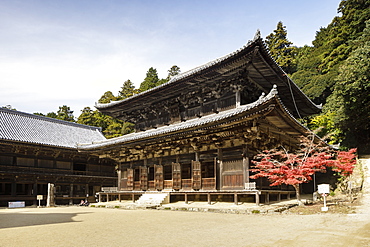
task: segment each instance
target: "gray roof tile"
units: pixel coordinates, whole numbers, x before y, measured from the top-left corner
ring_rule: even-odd
[[[60,120],[17,111],[0,108],[0,140],[6,140],[38,144],[70,148],[76,148],[78,143],[85,143],[106,140],[98,127],[93,127]]]

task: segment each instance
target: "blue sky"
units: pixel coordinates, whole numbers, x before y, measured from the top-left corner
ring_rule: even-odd
[[[166,77],[168,68],[174,65],[179,66],[183,72],[237,50],[253,38],[258,28],[264,38],[275,29],[278,22],[282,21],[288,32],[288,39],[296,46],[310,45],[320,27],[326,27],[337,14],[337,10],[340,0],[312,0],[308,1],[290,0],[262,0],[258,1],[246,0],[128,0],[115,1],[91,0],[87,1],[67,0],[62,1],[34,0],[0,0],[0,106],[11,105],[18,110],[32,113],[37,112],[47,113],[52,111],[56,112],[59,106],[69,105],[77,117],[85,106],[93,107],[102,94],[109,90],[116,95],[125,80],[129,79],[138,87],[145,77],[146,73],[150,67],[156,68],[160,78]]]

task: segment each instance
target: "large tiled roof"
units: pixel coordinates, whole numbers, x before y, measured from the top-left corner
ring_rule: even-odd
[[[76,148],[77,143],[83,143],[106,140],[98,127],[93,127],[60,120],[17,111],[0,108],[0,140],[37,144],[59,147],[70,148]]]
[[[173,84],[181,80],[197,73],[211,67],[216,64],[218,64],[231,57],[237,54],[241,51],[247,48],[254,42],[259,39],[260,39],[260,33],[258,30],[253,40],[248,41],[246,45],[245,45],[241,48],[229,54],[223,56],[219,58],[213,60],[207,63],[200,66],[194,68],[190,70],[179,74],[172,77],[169,81],[165,83],[149,89],[145,91],[138,94],[134,94],[134,95],[128,98],[118,101],[112,101],[109,103],[96,103],[95,107],[99,109],[102,109],[114,106],[119,104],[123,102],[132,100],[133,98],[137,98],[150,93],[153,91],[166,87],[168,85]]]
[[[142,101],[151,101],[161,99],[170,95],[175,94],[176,90],[183,92],[187,91],[186,87],[192,87],[192,83],[196,82],[203,83],[211,78],[208,74],[210,69],[216,70],[210,75],[214,76],[218,73],[220,78],[225,74],[235,70],[235,66],[240,66],[240,64],[250,62],[248,54],[252,54],[252,62],[253,66],[248,67],[249,78],[267,93],[270,87],[274,84],[278,86],[281,95],[281,99],[288,110],[296,117],[300,118],[320,112],[321,106],[314,104],[303,92],[289,77],[271,56],[266,44],[261,37],[259,30],[253,39],[247,42],[242,48],[190,70],[172,77],[168,82],[140,93],[119,101],[112,101],[109,103],[98,103],[94,106],[105,114],[115,117],[113,112],[124,112],[131,109],[135,104],[144,107]]]
[[[223,111],[198,118],[193,119],[178,123],[167,126],[163,126],[156,129],[152,129],[141,132],[133,133],[125,135],[120,137],[109,139],[103,141],[91,143],[80,144],[78,147],[81,150],[92,150],[120,144],[125,144],[131,142],[150,138],[154,138],[163,135],[168,135],[179,132],[184,132],[196,128],[202,128],[210,124],[215,123],[229,119],[231,119],[236,116],[245,114],[249,112],[253,109],[275,98],[279,99],[277,90],[275,85],[268,95],[263,95],[255,102],[237,107],[232,109]],[[308,130],[303,126],[290,115],[288,111],[285,112],[289,115],[291,119],[293,119],[300,128]]]

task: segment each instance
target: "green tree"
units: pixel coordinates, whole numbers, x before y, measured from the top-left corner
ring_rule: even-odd
[[[290,45],[294,44],[287,39],[287,34],[286,25],[285,27],[281,21],[277,23],[277,28],[270,34],[266,38],[266,43],[268,46],[271,55],[282,69],[289,74],[295,73],[295,66],[294,62],[295,62],[294,56],[295,48]]]
[[[176,66],[178,65],[174,65],[168,70],[168,74],[167,79],[168,81],[173,77],[179,74],[180,72],[181,74],[181,70],[180,67]]]
[[[66,121],[75,122],[74,116],[73,115],[73,111],[66,105],[64,105],[58,108],[60,109],[57,112],[57,114],[56,118],[62,120]]]
[[[134,84],[129,80],[126,80],[121,88],[121,89],[118,94],[118,100],[126,99],[127,98],[132,96],[137,93],[137,89],[136,91]]]
[[[359,152],[370,152],[370,93],[369,95],[370,88],[370,20],[366,22],[367,26],[364,30],[362,36],[352,43],[357,47],[345,61],[339,70],[339,74],[336,79],[337,82],[332,95],[330,96],[327,109],[337,112],[335,120],[335,124],[341,129],[344,136],[344,145],[348,147],[359,146]]]
[[[101,127],[102,126],[97,126],[96,119],[95,121],[94,115],[94,111],[89,107],[85,107],[82,111],[81,109],[81,113],[77,120],[77,123],[82,124],[93,126]]]
[[[342,141],[342,132],[335,124],[335,122],[336,112],[328,111],[324,114],[318,115],[310,119],[309,120],[308,125],[309,129],[313,130],[315,134],[319,136],[328,143],[332,145],[341,143]]]
[[[57,118],[57,114],[54,112],[50,112],[46,114],[46,117],[53,118]]]
[[[32,113],[35,115],[42,116],[46,116],[44,114],[39,112]]]
[[[117,100],[117,97],[113,95],[114,94],[110,91],[108,91],[104,93],[98,101],[100,103],[111,103],[109,102],[113,101]]]
[[[146,76],[144,80],[140,85],[139,91],[142,92],[143,92],[149,89],[153,88],[157,86],[159,81],[157,70],[152,67],[147,71]]]
[[[96,110],[94,111],[89,107],[85,107],[81,112],[80,116],[78,118],[77,123],[82,124],[99,127],[101,127],[103,133],[106,138],[111,138],[120,136],[134,132],[134,125],[128,122],[124,122],[118,119],[113,118],[102,113]]]
[[[179,67],[175,65],[174,65],[168,70],[168,74],[166,78],[161,79],[160,78],[156,84],[156,86],[158,86],[162,84],[166,83],[173,77],[177,75],[181,72]]]
[[[370,0],[344,0],[340,2],[338,9],[339,16],[335,17],[329,25],[320,29],[316,34],[315,40],[312,42],[313,46],[308,54],[298,59],[297,72],[292,75],[292,79],[299,85],[302,86],[302,90],[317,103],[325,103],[327,98],[332,92],[335,86],[339,68],[355,47],[350,41],[356,39],[361,36],[365,26],[365,21],[370,19]]]
[[[134,132],[134,126],[136,126],[132,123],[128,122],[124,122],[121,130],[121,134],[123,135],[128,134]]]

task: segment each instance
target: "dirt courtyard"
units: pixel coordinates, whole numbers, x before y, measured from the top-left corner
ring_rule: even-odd
[[[370,157],[364,165],[364,175],[365,179],[361,201],[361,206],[357,207],[355,214],[336,214],[326,213],[307,215],[277,214],[231,214],[221,213],[157,210],[130,210],[107,208],[80,207],[76,206],[67,207],[0,209],[0,246],[124,246],[275,246],[347,246],[370,246]]]
[[[73,207],[41,208],[0,209],[0,246],[299,246],[303,244],[313,246],[370,246],[370,221],[369,214],[362,213],[345,215],[335,214],[297,215],[272,214],[268,215],[248,215],[152,210],[127,210],[102,208],[80,207]]]

